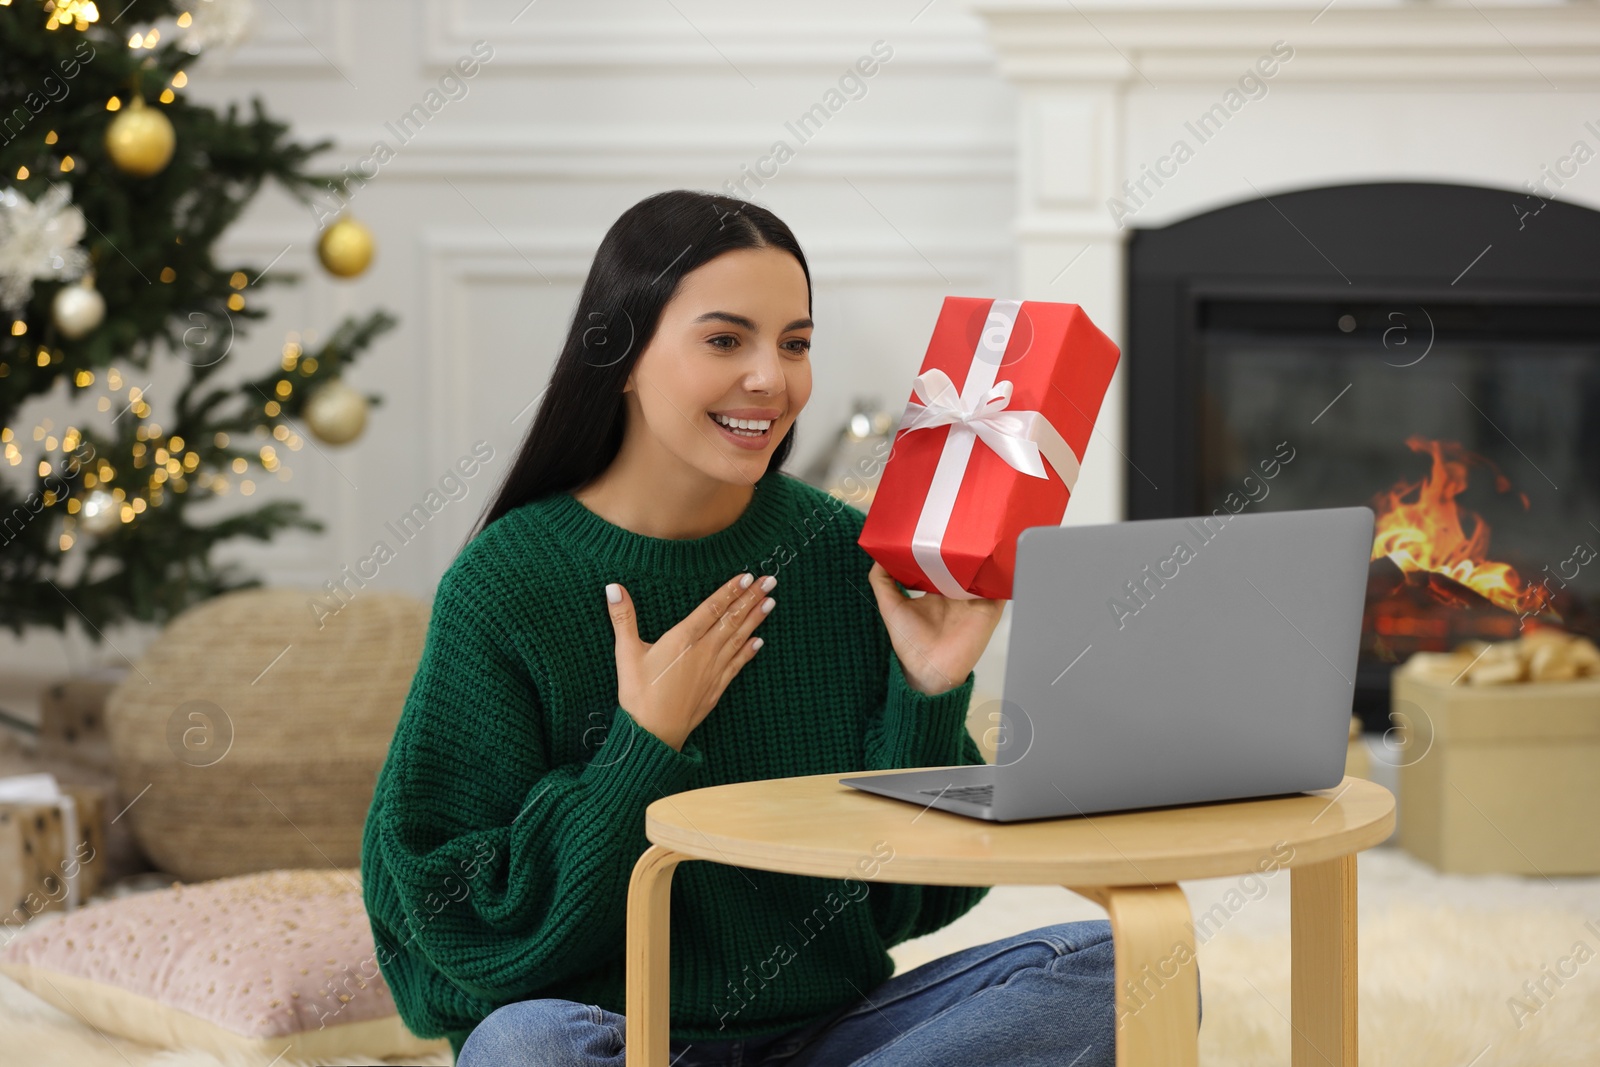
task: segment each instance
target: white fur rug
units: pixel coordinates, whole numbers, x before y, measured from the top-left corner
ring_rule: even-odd
[[[1585,1067],[1600,1063],[1600,938],[1586,923],[1600,930],[1600,878],[1539,879],[1510,876],[1442,876],[1398,849],[1382,847],[1360,854],[1359,870],[1361,1063],[1365,1067]],[[1200,1061],[1209,1067],[1276,1067],[1289,1061],[1288,877],[1280,870],[1269,875],[1183,883],[1197,916],[1221,901],[1230,917],[1200,944],[1204,1007]],[[225,1063],[210,1055],[157,1050],[95,1033],[0,975],[0,1067],[61,1063],[93,1067],[266,1067],[266,1061]],[[1048,923],[1104,916],[1098,908],[1061,888],[1001,886],[951,927],[893,950],[900,971],[954,951]],[[382,1064],[380,1059],[348,1057],[345,1063]],[[448,1055],[421,1062],[449,1067]],[[273,1067],[295,1067],[281,1059]]]

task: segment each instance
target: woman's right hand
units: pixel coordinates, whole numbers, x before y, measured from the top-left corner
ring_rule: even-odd
[[[638,635],[636,613],[629,593],[618,582],[607,585],[608,607],[614,630],[619,704],[642,726],[679,752],[691,731],[709,714],[734,676],[752,658],[762,642],[749,636],[772,608],[771,598],[764,596],[777,583],[774,575],[756,581],[747,573],[730,580],[654,643],[643,642]],[[609,602],[614,589],[619,600]]]

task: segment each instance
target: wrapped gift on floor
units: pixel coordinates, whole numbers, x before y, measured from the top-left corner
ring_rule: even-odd
[[[68,759],[109,772],[112,767],[111,750],[104,712],[109,693],[131,672],[128,667],[104,667],[68,678],[47,688],[41,698],[38,747],[41,755]]]
[[[1094,423],[1121,353],[1076,304],[946,297],[858,542],[903,586],[956,598],[1011,599],[1017,537],[1028,527],[1061,524]]]
[[[1584,637],[1543,628],[1511,642],[1468,642],[1450,654],[1416,653],[1391,674],[1391,720],[1403,741],[1391,760],[1398,765],[1398,836],[1401,847],[1444,873],[1508,873],[1539,877],[1600,874],[1600,836],[1594,828],[1600,797],[1600,652]]]
[[[39,911],[72,909],[86,902],[99,887],[104,847],[106,789],[89,786],[59,785],[52,773],[39,773],[0,778],[0,926],[20,926]]]

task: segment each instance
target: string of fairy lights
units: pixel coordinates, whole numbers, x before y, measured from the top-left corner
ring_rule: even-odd
[[[236,487],[229,475],[247,475],[251,464],[243,455],[235,455],[224,470],[200,471],[202,457],[195,443],[164,433],[158,423],[147,421],[154,413],[144,389],[111,364],[101,376],[91,369],[78,369],[71,381],[74,399],[99,386],[96,411],[130,413],[140,420],[131,448],[133,471],[119,471],[104,456],[67,460],[85,442],[82,430],[70,424],[57,437],[53,420],[46,418],[32,429],[32,440],[45,450],[36,467],[41,479],[59,468],[48,456],[60,453],[59,467],[78,477],[86,495],[81,498],[46,488],[42,495],[45,507],[55,507],[65,497],[66,522],[57,542],[61,553],[73,548],[79,523],[92,534],[103,534],[161,504],[167,491],[183,493],[195,485],[222,496]],[[116,131],[108,131],[108,147],[121,170],[141,176],[159,171],[170,158],[174,139],[170,122],[135,93],[127,102],[113,94],[104,109],[125,114],[114,122],[133,128],[120,147],[111,143]],[[363,272],[372,254],[371,234],[352,219],[343,218],[325,233],[318,252],[330,272],[347,277]],[[357,436],[365,420],[365,399],[335,379],[320,385],[330,396],[318,419],[308,418],[314,433],[334,444]],[[289,331],[281,349],[281,372],[261,410],[268,419],[278,419],[300,380],[316,374],[318,357],[306,354],[297,331]],[[254,434],[273,439],[253,446],[260,468],[286,482],[293,474],[283,463],[279,448],[298,451],[306,440],[281,420],[270,429],[257,423]],[[44,0],[48,29],[86,29],[101,17],[93,0]],[[0,426],[0,455],[13,468],[27,463],[16,430]],[[247,275],[234,271],[226,304],[230,311],[244,310]],[[126,43],[130,50],[152,50],[162,38],[158,27],[133,32]],[[187,73],[179,69],[159,95],[160,103],[171,103],[188,83]],[[64,350],[40,344],[33,354],[39,368],[63,362]],[[88,330],[99,322],[105,308],[88,271],[82,285],[100,306],[90,311]],[[70,174],[78,164],[69,151],[54,162],[58,174]],[[19,316],[9,325],[12,337],[26,336],[29,324]],[[244,476],[236,483],[240,495],[253,495],[256,481]],[[229,433],[215,432],[211,442],[217,450],[230,448]],[[178,276],[169,265],[159,272],[159,281],[170,285]],[[176,18],[178,28],[190,27],[193,17],[187,10]],[[0,359],[0,380],[12,374],[10,364]],[[46,146],[59,143],[56,130],[46,131]],[[14,177],[23,182],[32,175],[21,165]],[[14,0],[0,0],[0,7],[11,7]]]
[[[159,507],[166,491],[186,492],[193,483],[221,496],[235,488],[227,473],[198,471],[202,457],[179,435],[165,435],[159,423],[143,422],[136,430],[132,449],[134,474],[118,482],[119,473],[105,457],[94,457],[81,475],[81,486],[90,493],[86,498],[66,497],[66,513],[102,529],[115,519],[128,524],[148,508]],[[86,391],[100,383],[104,390],[94,403],[98,412],[127,411],[144,421],[154,414],[142,388],[131,383],[114,364],[106,370],[103,379],[88,369],[77,371],[72,385]],[[261,467],[281,481],[290,481],[293,471],[282,463],[279,446],[295,452],[304,447],[305,439],[281,421],[269,432],[263,424],[255,427],[256,435],[272,437],[276,443],[263,443],[255,449]],[[78,427],[67,425],[58,440],[52,420],[47,418],[33,428],[32,440],[41,444],[46,453],[59,453],[64,457],[77,452],[84,440]],[[281,368],[287,374],[313,375],[317,362],[315,356],[305,356],[298,333],[291,332],[282,348]],[[0,428],[0,453],[11,467],[21,466],[25,460],[12,427]],[[276,398],[263,403],[263,414],[276,418],[296,385],[286,376],[275,383]],[[242,456],[235,456],[229,465],[233,474],[246,475],[251,463]],[[252,495],[258,487],[252,478],[242,478],[236,486],[241,495]],[[224,450],[232,445],[228,432],[212,434],[214,447]],[[76,541],[71,529],[62,532],[58,547],[65,553]],[[49,459],[39,459],[37,473],[43,479],[56,469]],[[52,489],[43,491],[43,505],[51,508],[62,501]]]

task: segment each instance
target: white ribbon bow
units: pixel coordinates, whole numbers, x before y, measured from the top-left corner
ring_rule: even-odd
[[[1007,410],[1013,391],[1011,381],[995,381],[1023,302],[1019,300],[994,300],[989,307],[984,330],[980,333],[965,380],[966,397],[956,390],[948,374],[934,367],[919,374],[912,385],[917,399],[908,403],[895,433],[950,425],[911,537],[912,556],[926,577],[942,595],[956,599],[976,598],[953,575],[943,553],[943,542],[976,440],[981,439],[1010,467],[1035,477],[1048,477],[1040,456],[1057,471],[1070,494],[1079,474],[1079,458],[1041,412]],[[964,572],[973,569],[971,558],[961,561]]]
[[[1010,380],[999,381],[969,407],[947,374],[935,367],[916,376],[912,391],[923,402],[909,401],[897,432],[948,425],[958,426],[980,438],[1012,468],[1035,477],[1047,477],[1041,456],[1054,468],[1070,492],[1079,473],[1079,460],[1052,424],[1038,411],[1007,410],[1014,389]]]

